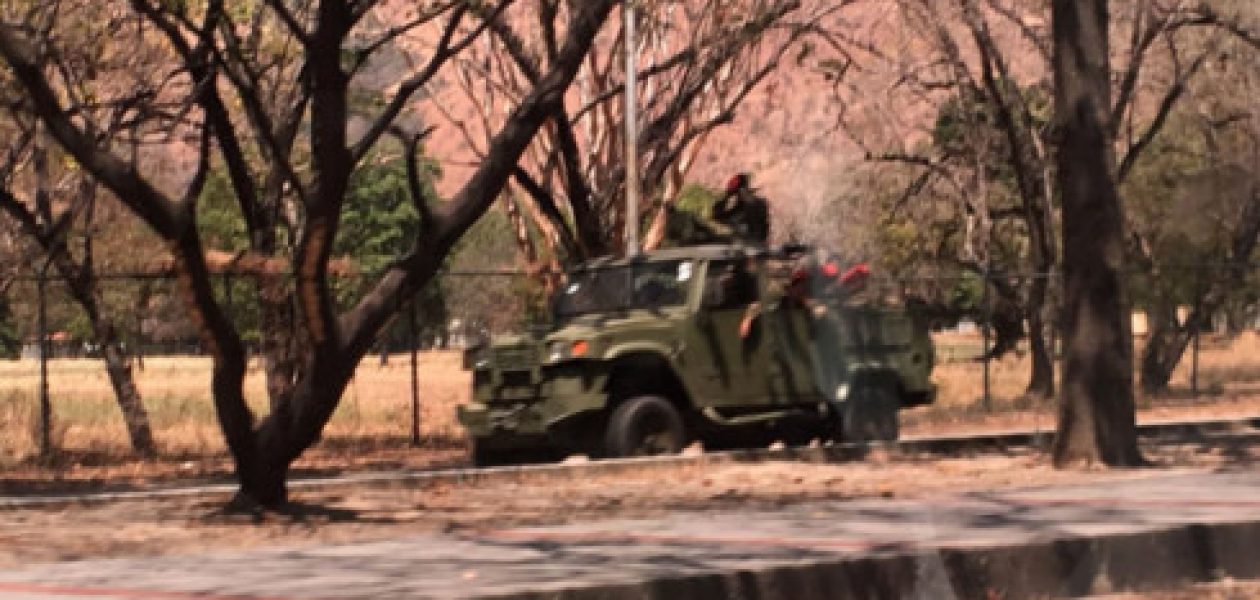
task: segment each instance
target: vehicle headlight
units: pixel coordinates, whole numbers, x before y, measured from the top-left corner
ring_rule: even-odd
[[[548,345],[547,358],[548,362],[556,362],[578,358],[583,358],[591,355],[591,345],[589,341],[585,340],[561,340],[552,342]]]

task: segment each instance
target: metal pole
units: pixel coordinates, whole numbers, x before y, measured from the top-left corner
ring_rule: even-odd
[[[50,262],[46,261],[38,273],[36,282],[38,299],[37,328],[40,370],[39,375],[39,401],[40,405],[39,434],[39,448],[40,456],[44,458],[50,457],[52,453],[51,437],[50,433],[52,414],[48,382],[48,367],[47,363],[49,350],[47,328],[46,301],[46,272]]]
[[[1189,325],[1194,328],[1192,333],[1193,337],[1191,375],[1191,390],[1193,395],[1197,397],[1199,392],[1198,377],[1199,372],[1200,342],[1202,328],[1200,324],[1202,320],[1201,310],[1202,306],[1201,303],[1203,286],[1200,275],[1197,280],[1195,295],[1195,306],[1193,310],[1193,319]]]
[[[989,413],[992,409],[991,390],[991,378],[990,351],[991,337],[990,330],[993,316],[991,297],[989,290],[989,271],[986,263],[982,293],[984,321],[982,328],[983,346],[982,350],[983,366],[983,391],[982,406],[984,411]]]
[[[639,200],[640,188],[638,158],[637,95],[637,54],[636,9],[632,0],[626,0],[623,4],[623,20],[625,44],[625,152],[626,223],[625,236],[627,256],[637,255],[639,251]]]
[[[411,442],[413,446],[419,446],[421,441],[420,434],[420,413],[419,394],[417,337],[417,320],[415,312],[415,302],[414,298],[408,310],[409,322],[410,352],[411,405]]]

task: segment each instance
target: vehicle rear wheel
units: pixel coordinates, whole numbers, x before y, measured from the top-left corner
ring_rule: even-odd
[[[684,446],[686,439],[685,429],[681,416],[669,401],[658,396],[638,396],[629,399],[618,405],[609,418],[605,436],[605,452],[610,457],[652,456],[679,453]]]
[[[845,404],[841,427],[843,442],[887,442],[896,441],[899,436],[899,428],[898,417],[899,401],[891,386],[880,382],[860,382],[855,388]]]

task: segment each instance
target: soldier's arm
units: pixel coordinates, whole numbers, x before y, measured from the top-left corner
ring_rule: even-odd
[[[736,203],[732,201],[736,196],[728,193],[714,203],[711,212],[712,219],[723,219],[729,217],[735,211]]]
[[[753,302],[747,308],[739,326],[739,333],[741,338],[746,338],[751,334],[752,326],[755,321],[759,316],[761,312],[761,302]]]

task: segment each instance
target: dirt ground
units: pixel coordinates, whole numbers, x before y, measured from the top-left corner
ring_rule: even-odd
[[[79,558],[177,553],[215,549],[391,539],[408,533],[650,516],[674,510],[778,506],[809,501],[880,497],[904,497],[1018,487],[1148,477],[1180,469],[1252,469],[1260,449],[1214,442],[1209,445],[1163,446],[1146,450],[1160,467],[1134,470],[1054,470],[1043,455],[1032,451],[953,458],[875,456],[860,463],[828,464],[776,462],[736,465],[646,467],[639,471],[610,474],[527,474],[508,479],[459,484],[397,484],[297,492],[291,513],[256,516],[223,513],[224,496],[0,510],[0,567]]]
[[[1190,585],[1181,589],[1139,594],[1117,594],[1091,597],[1091,600],[1254,600],[1260,597],[1260,581],[1248,581],[1226,580],[1218,582]]]

